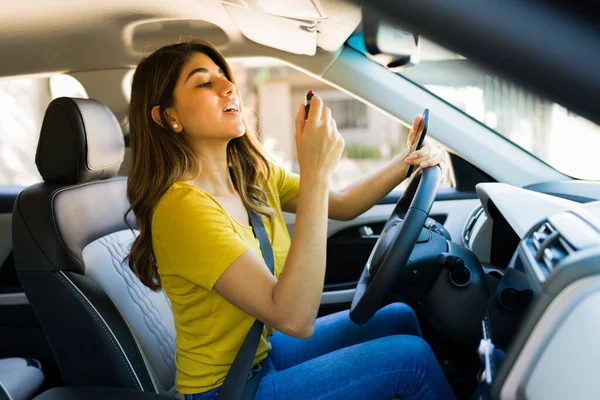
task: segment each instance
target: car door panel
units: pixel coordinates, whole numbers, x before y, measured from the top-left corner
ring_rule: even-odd
[[[19,186],[0,186],[0,339],[0,358],[13,357],[29,357],[37,359],[42,365],[46,378],[44,388],[63,384],[59,370],[44,334],[24,292],[21,287],[16,273],[12,248],[12,211],[14,202],[23,188]]]
[[[22,292],[16,273],[14,265],[14,258],[12,252],[12,231],[11,227],[12,221],[12,210],[14,201],[22,189],[20,186],[0,186],[0,304],[4,304],[8,302],[14,303],[19,296],[14,295],[15,293]]]

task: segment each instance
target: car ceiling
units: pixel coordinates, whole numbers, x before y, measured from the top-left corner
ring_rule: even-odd
[[[361,19],[361,8],[349,2],[331,0],[320,0],[320,4],[328,19],[318,25],[318,31],[312,32],[305,31],[285,36],[285,42],[272,30],[266,29],[259,14],[252,10],[237,9],[223,4],[220,0],[179,0],[175,2],[167,2],[163,0],[105,0],[96,2],[65,0],[26,0],[3,4],[0,16],[0,54],[5,55],[0,66],[0,77],[8,77],[65,72],[103,70],[136,66],[139,59],[164,44],[196,38],[206,39],[214,43],[228,56],[240,56],[265,55],[264,47],[276,47],[289,53],[313,55],[318,51],[336,51],[359,24]],[[287,14],[294,16],[293,2],[288,2],[290,8]],[[280,19],[285,28],[295,21]]]

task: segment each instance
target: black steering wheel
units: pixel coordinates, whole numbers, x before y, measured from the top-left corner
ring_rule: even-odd
[[[356,325],[361,325],[369,321],[376,312],[383,306],[385,298],[395,285],[399,278],[409,273],[407,262],[421,233],[435,198],[442,174],[439,166],[424,168],[415,174],[399,200],[376,243],[358,282],[350,311],[350,318]]]

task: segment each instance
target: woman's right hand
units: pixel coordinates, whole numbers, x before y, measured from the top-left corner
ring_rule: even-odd
[[[335,121],[332,117],[331,110],[323,106],[323,102],[319,96],[312,97],[308,118],[306,116],[304,104],[301,104],[295,120],[295,136],[297,152],[297,156],[301,175],[313,175],[316,177],[330,177],[341,157],[344,146],[344,140],[338,131]]]

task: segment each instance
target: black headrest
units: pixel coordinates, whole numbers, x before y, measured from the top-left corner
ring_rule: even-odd
[[[113,114],[107,106],[95,100],[62,97],[52,101],[47,108],[42,126],[35,159],[38,170],[43,178],[47,182],[69,185],[99,179],[105,179],[116,175],[124,156],[124,143],[123,134],[118,122]]]

